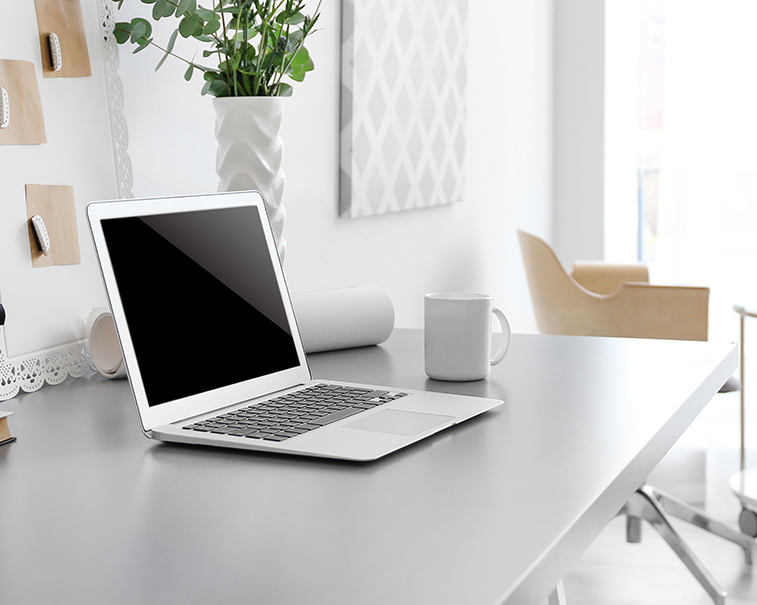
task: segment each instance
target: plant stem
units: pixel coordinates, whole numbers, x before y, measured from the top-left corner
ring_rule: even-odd
[[[214,1],[213,9],[214,15],[219,14],[223,33],[223,41],[227,47],[229,43],[228,38],[228,32],[223,10],[223,0],[218,0],[217,5]],[[227,55],[226,62],[227,79],[229,84],[233,84],[234,96],[237,94],[236,75],[230,64],[230,55]],[[217,44],[219,60],[219,68],[223,61],[223,56],[221,52],[221,46]],[[218,13],[215,12],[218,8]]]
[[[195,65],[193,66],[202,70],[208,70],[205,67],[198,65],[192,61],[186,59],[172,52],[167,51],[166,49],[151,40],[149,44],[155,47],[165,54],[176,58],[184,62],[189,65]]]
[[[267,0],[265,8],[261,7],[259,0],[252,0],[256,7],[257,13],[261,21],[260,28],[261,42],[256,64],[256,71],[259,75],[261,72],[262,61],[264,57],[264,52],[267,48],[270,26],[267,20],[265,9],[267,9],[271,1]],[[266,84],[262,82],[263,78],[258,77],[255,82],[253,91],[255,96],[258,96],[261,84]]]
[[[290,59],[285,65],[282,60],[282,67],[280,71],[277,86],[278,87],[283,76],[291,66],[292,63],[296,54],[303,45],[304,47],[304,41],[315,25],[319,15],[319,12],[322,0],[319,0],[314,13],[316,16],[313,20],[308,22],[306,28],[303,28],[303,35],[291,53],[289,53]],[[288,36],[289,29],[287,30],[287,38]]]

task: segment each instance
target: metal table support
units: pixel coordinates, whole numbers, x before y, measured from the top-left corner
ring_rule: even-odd
[[[741,305],[734,305],[733,309],[740,316],[740,377],[741,383],[740,406],[740,470],[731,477],[730,484],[732,490],[740,500],[742,508],[739,518],[739,525],[742,531],[752,537],[757,537],[757,469],[746,469],[745,410],[745,323],[746,317],[757,318],[757,307],[749,307]]]

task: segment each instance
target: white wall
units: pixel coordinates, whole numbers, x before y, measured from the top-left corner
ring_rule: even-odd
[[[103,65],[99,25],[95,2],[91,0],[83,4],[83,25],[93,77],[59,78],[44,78],[34,2],[3,2],[2,18],[9,25],[0,39],[0,58],[28,62],[32,65],[42,107],[46,143],[34,145],[0,145],[0,298],[7,313],[7,321],[0,334],[0,350],[13,358],[83,338],[86,317],[91,307],[106,304],[85,220],[84,208],[88,201],[116,196],[117,190],[107,107]],[[33,268],[30,247],[25,184],[72,186],[78,233],[78,242],[81,263]],[[11,120],[17,120],[22,114],[11,99]],[[53,247],[62,245],[54,231],[48,221]]]
[[[636,238],[638,217],[636,189],[638,118],[639,0],[560,0],[554,3],[554,169],[553,192],[554,218],[551,241],[557,255],[568,268],[577,260],[605,260],[622,263],[635,262],[637,254]]]
[[[553,249],[567,267],[575,260],[598,260],[604,258],[605,119],[605,0],[559,0],[554,3],[554,65],[555,69],[554,90],[554,224],[552,236]]]
[[[423,319],[423,293],[441,290],[474,290],[490,292],[507,313],[515,331],[535,331],[515,230],[518,226],[544,235],[551,229],[551,68],[552,4],[550,0],[503,2],[469,0],[469,73],[467,201],[457,205],[355,220],[338,218],[338,171],[340,12],[337,0],[324,0],[319,30],[308,45],[317,66],[288,101],[283,124],[286,222],[284,233],[288,248],[285,268],[292,291],[376,284],[387,290],[395,305],[397,327],[421,327]],[[188,84],[182,80],[183,66],[168,61],[157,74],[152,71],[159,57],[146,51],[135,56],[122,46],[121,65],[136,196],[215,191],[213,113],[209,98],[198,95],[200,80]]]

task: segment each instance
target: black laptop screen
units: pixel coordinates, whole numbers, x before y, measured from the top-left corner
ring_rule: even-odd
[[[102,226],[136,358],[149,404],[153,406],[291,368],[300,364],[263,230],[260,214],[255,207],[239,207],[138,217],[103,219]]]

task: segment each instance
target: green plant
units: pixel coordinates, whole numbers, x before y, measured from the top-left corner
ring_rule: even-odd
[[[184,77],[188,82],[197,70],[202,72],[205,80],[202,93],[218,97],[233,96],[290,96],[293,86],[281,80],[285,75],[295,81],[301,82],[307,73],[315,68],[304,43],[319,18],[320,0],[312,16],[304,15],[305,0],[212,0],[212,8],[204,8],[194,0],[139,0],[144,4],[152,5],[152,20],[157,21],[172,17],[178,20],[178,26],[171,34],[165,45],[159,45],[152,37],[153,29],[150,21],[141,17],[115,24],[114,37],[119,44],[130,43],[136,45],[135,54],[150,46],[158,48],[163,54],[155,69],[159,69],[169,55],[188,64]],[[173,53],[178,36],[192,38],[205,45],[202,58],[217,60],[217,66],[205,66]],[[114,0],[120,9],[124,0]]]

